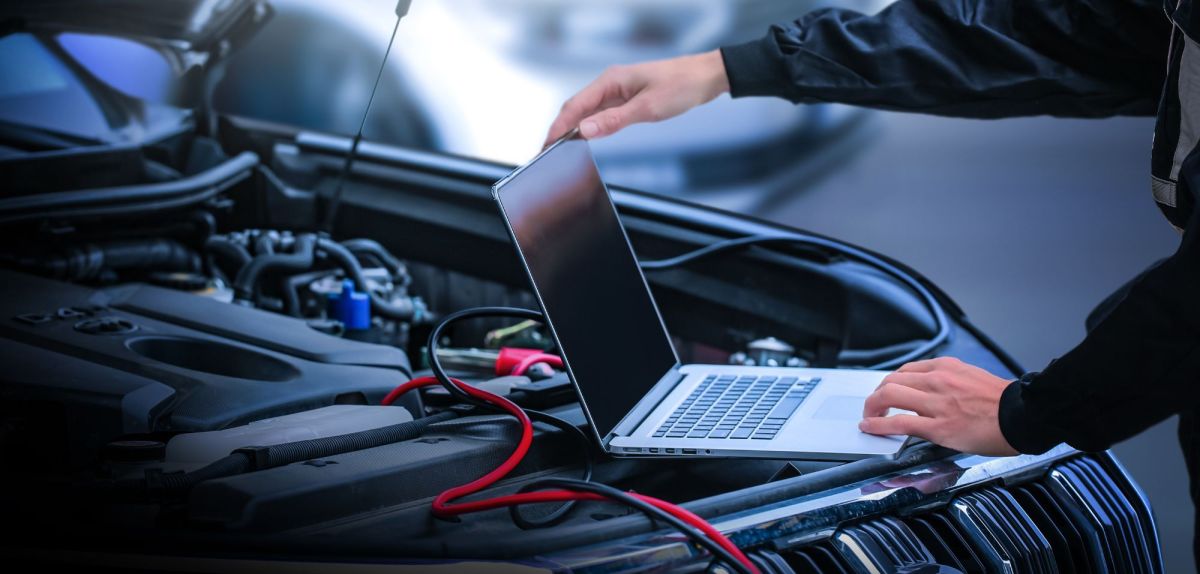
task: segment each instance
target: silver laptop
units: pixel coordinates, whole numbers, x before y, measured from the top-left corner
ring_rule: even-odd
[[[628,456],[700,456],[843,460],[898,454],[906,437],[884,437],[864,434],[857,428],[865,399],[887,373],[883,371],[702,365],[681,365],[607,189],[599,176],[588,142],[571,133],[493,186],[493,197],[497,201],[593,432],[607,453]]]

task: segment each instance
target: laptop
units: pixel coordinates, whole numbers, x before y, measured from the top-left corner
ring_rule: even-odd
[[[867,370],[761,367],[726,365],[681,364],[608,191],[600,177],[587,141],[572,132],[494,185],[492,191],[564,363],[592,432],[605,452],[619,456],[706,456],[849,461],[874,456],[894,456],[904,447],[906,437],[869,435],[858,430],[864,402],[888,372]]]

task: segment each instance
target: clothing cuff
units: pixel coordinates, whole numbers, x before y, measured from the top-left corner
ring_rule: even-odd
[[[728,78],[731,97],[764,96],[782,96],[781,87],[790,86],[791,81],[773,38],[769,34],[763,38],[741,44],[721,47],[720,51]]]
[[[1019,452],[1027,454],[1040,454],[1063,442],[1061,431],[1052,425],[1047,424],[1031,413],[1026,403],[1025,391],[1037,373],[1029,373],[1008,385],[1003,392],[1000,400],[998,417],[1001,432],[1009,444]]]

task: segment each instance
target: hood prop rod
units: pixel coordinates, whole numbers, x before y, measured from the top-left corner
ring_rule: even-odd
[[[343,195],[345,181],[353,165],[362,137],[366,121],[384,72],[386,68],[386,64],[396,38],[399,25],[401,20],[407,13],[411,4],[411,0],[399,0],[396,7],[395,12],[397,17],[387,46],[360,122],[357,132],[353,138],[349,152],[346,156],[325,212],[325,217],[320,229],[327,233],[332,234],[337,212]]]

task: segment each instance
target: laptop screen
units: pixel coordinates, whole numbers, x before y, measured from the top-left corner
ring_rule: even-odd
[[[585,140],[575,138],[560,142],[497,188],[497,199],[506,217],[567,366],[583,397],[597,434],[603,438],[678,361],[642,273]]]

